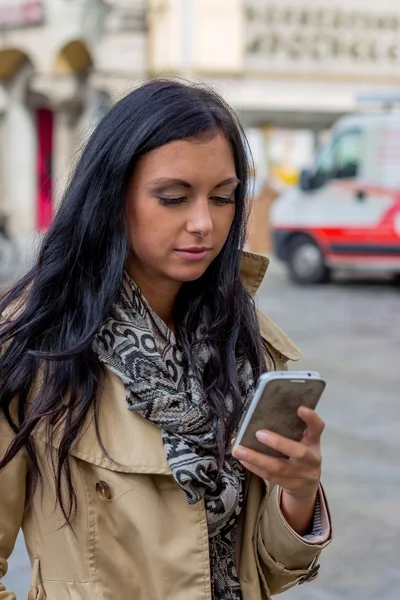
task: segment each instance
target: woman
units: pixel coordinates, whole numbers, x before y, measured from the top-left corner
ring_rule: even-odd
[[[317,575],[317,557],[330,538],[329,520],[320,483],[320,438],[324,424],[314,411],[299,411],[308,429],[301,444],[261,431],[259,440],[292,456],[292,461],[281,461],[241,448],[233,458],[230,447],[242,413],[252,396],[257,377],[267,369],[283,369],[287,360],[300,357],[296,346],[266,317],[256,313],[252,298],[262,280],[268,262],[260,256],[243,255],[248,209],[249,155],[242,132],[232,111],[215,93],[200,87],[162,80],[147,83],[116,104],[89,140],[52,226],[46,235],[35,267],[7,295],[0,306],[4,321],[1,328],[0,531],[0,575],[4,572],[21,525],[34,571],[29,599],[135,599],[151,600],[262,599]],[[0,591],[1,599],[15,598],[11,592]]]

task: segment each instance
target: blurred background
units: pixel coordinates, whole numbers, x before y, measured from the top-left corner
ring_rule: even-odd
[[[219,90],[238,113],[249,140],[255,162],[253,212],[247,249],[269,255],[272,264],[258,296],[259,305],[301,346],[304,356],[299,366],[319,370],[328,383],[320,411],[326,422],[324,480],[331,503],[336,539],[325,553],[319,579],[286,593],[288,599],[309,600],[367,599],[398,600],[400,585],[400,522],[398,511],[400,496],[400,374],[400,111],[400,0],[155,0],[0,0],[0,288],[2,292],[31,265],[39,240],[49,226],[82,145],[115,101],[152,76],[169,75],[204,81]],[[23,599],[29,587],[29,564],[20,538],[5,583]]]

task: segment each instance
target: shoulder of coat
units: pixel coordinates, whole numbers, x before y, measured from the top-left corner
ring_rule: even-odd
[[[301,358],[302,353],[298,346],[266,315],[264,313],[257,309],[257,314],[261,335],[274,355],[274,358],[278,358],[279,361],[283,359],[286,363],[288,360],[297,361]]]

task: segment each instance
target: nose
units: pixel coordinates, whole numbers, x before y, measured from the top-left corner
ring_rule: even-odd
[[[208,203],[208,199],[204,200],[199,200],[193,203],[188,216],[187,227],[188,232],[196,234],[205,237],[211,233],[213,229],[213,224],[210,212],[210,208]]]

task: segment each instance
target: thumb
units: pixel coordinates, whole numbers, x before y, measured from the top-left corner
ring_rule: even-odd
[[[307,407],[301,406],[298,410],[298,416],[304,421],[306,425],[306,429],[303,437],[302,442],[309,446],[315,445],[320,443],[320,439],[325,427],[325,423],[324,422],[315,411]]]

